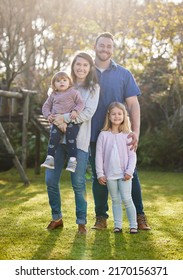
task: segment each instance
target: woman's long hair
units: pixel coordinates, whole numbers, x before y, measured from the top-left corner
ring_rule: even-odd
[[[104,126],[102,130],[103,131],[108,131],[112,128],[112,124],[109,118],[110,113],[113,108],[117,108],[123,111],[123,121],[119,126],[119,132],[122,132],[127,133],[131,132],[131,126],[127,111],[125,107],[122,103],[118,102],[113,102],[109,105],[105,119]]]
[[[75,64],[78,57],[82,58],[88,61],[90,65],[90,70],[86,78],[85,82],[84,87],[89,88],[91,92],[95,91],[95,87],[98,82],[96,71],[93,59],[91,55],[86,52],[80,52],[76,54],[72,62],[71,67],[71,76],[74,84],[76,84],[77,78],[75,74],[73,69]]]

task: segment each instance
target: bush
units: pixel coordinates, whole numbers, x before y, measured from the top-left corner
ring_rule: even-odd
[[[144,167],[151,167],[166,170],[179,171],[183,170],[183,122],[177,122],[172,128],[165,125],[162,126],[161,129],[157,129],[153,132],[141,136],[138,153],[138,162],[139,166]]]

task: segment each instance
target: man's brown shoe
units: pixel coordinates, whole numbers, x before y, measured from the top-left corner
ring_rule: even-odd
[[[96,217],[96,221],[93,227],[91,228],[93,229],[102,230],[107,228],[107,219],[104,217]]]
[[[147,223],[147,222],[146,218],[144,214],[138,214],[137,217],[138,229],[143,230],[150,230],[151,229]]]
[[[78,224],[78,233],[81,234],[86,234],[87,231],[85,225],[83,224]]]
[[[60,220],[56,221],[51,221],[49,225],[47,226],[47,230],[53,230],[59,227],[63,227],[63,222],[61,218]]]

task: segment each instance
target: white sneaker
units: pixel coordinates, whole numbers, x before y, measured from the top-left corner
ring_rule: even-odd
[[[66,169],[66,170],[74,173],[76,169],[77,163],[77,161],[76,160],[72,161],[69,159]]]
[[[50,169],[54,169],[55,168],[54,165],[54,158],[51,156],[47,156],[45,161],[43,161],[45,162],[41,164],[41,167],[45,167]]]

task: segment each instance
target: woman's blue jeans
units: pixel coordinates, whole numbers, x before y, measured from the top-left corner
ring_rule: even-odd
[[[50,207],[51,207],[52,219],[55,220],[62,218],[61,200],[60,187],[60,180],[65,161],[67,157],[67,149],[65,144],[59,144],[59,145],[56,151],[55,158],[55,169],[46,169],[46,174],[45,179],[46,183]],[[88,153],[81,150],[77,148],[77,165],[75,173],[71,173],[71,181],[75,196],[76,218],[76,224],[87,224],[87,212],[86,189],[86,182],[85,177],[88,159]],[[72,207],[72,205],[68,205],[68,207]]]
[[[99,184],[97,178],[95,167],[96,142],[92,142],[91,144],[90,142],[90,156],[89,158],[92,170],[92,187],[94,200],[95,206],[95,212],[97,217],[103,217],[108,218],[108,213],[107,215],[108,207],[108,189],[104,186]],[[133,175],[132,184],[132,197],[136,210],[137,214],[144,214],[143,207],[141,189],[140,182],[138,176],[138,174],[136,168]]]

